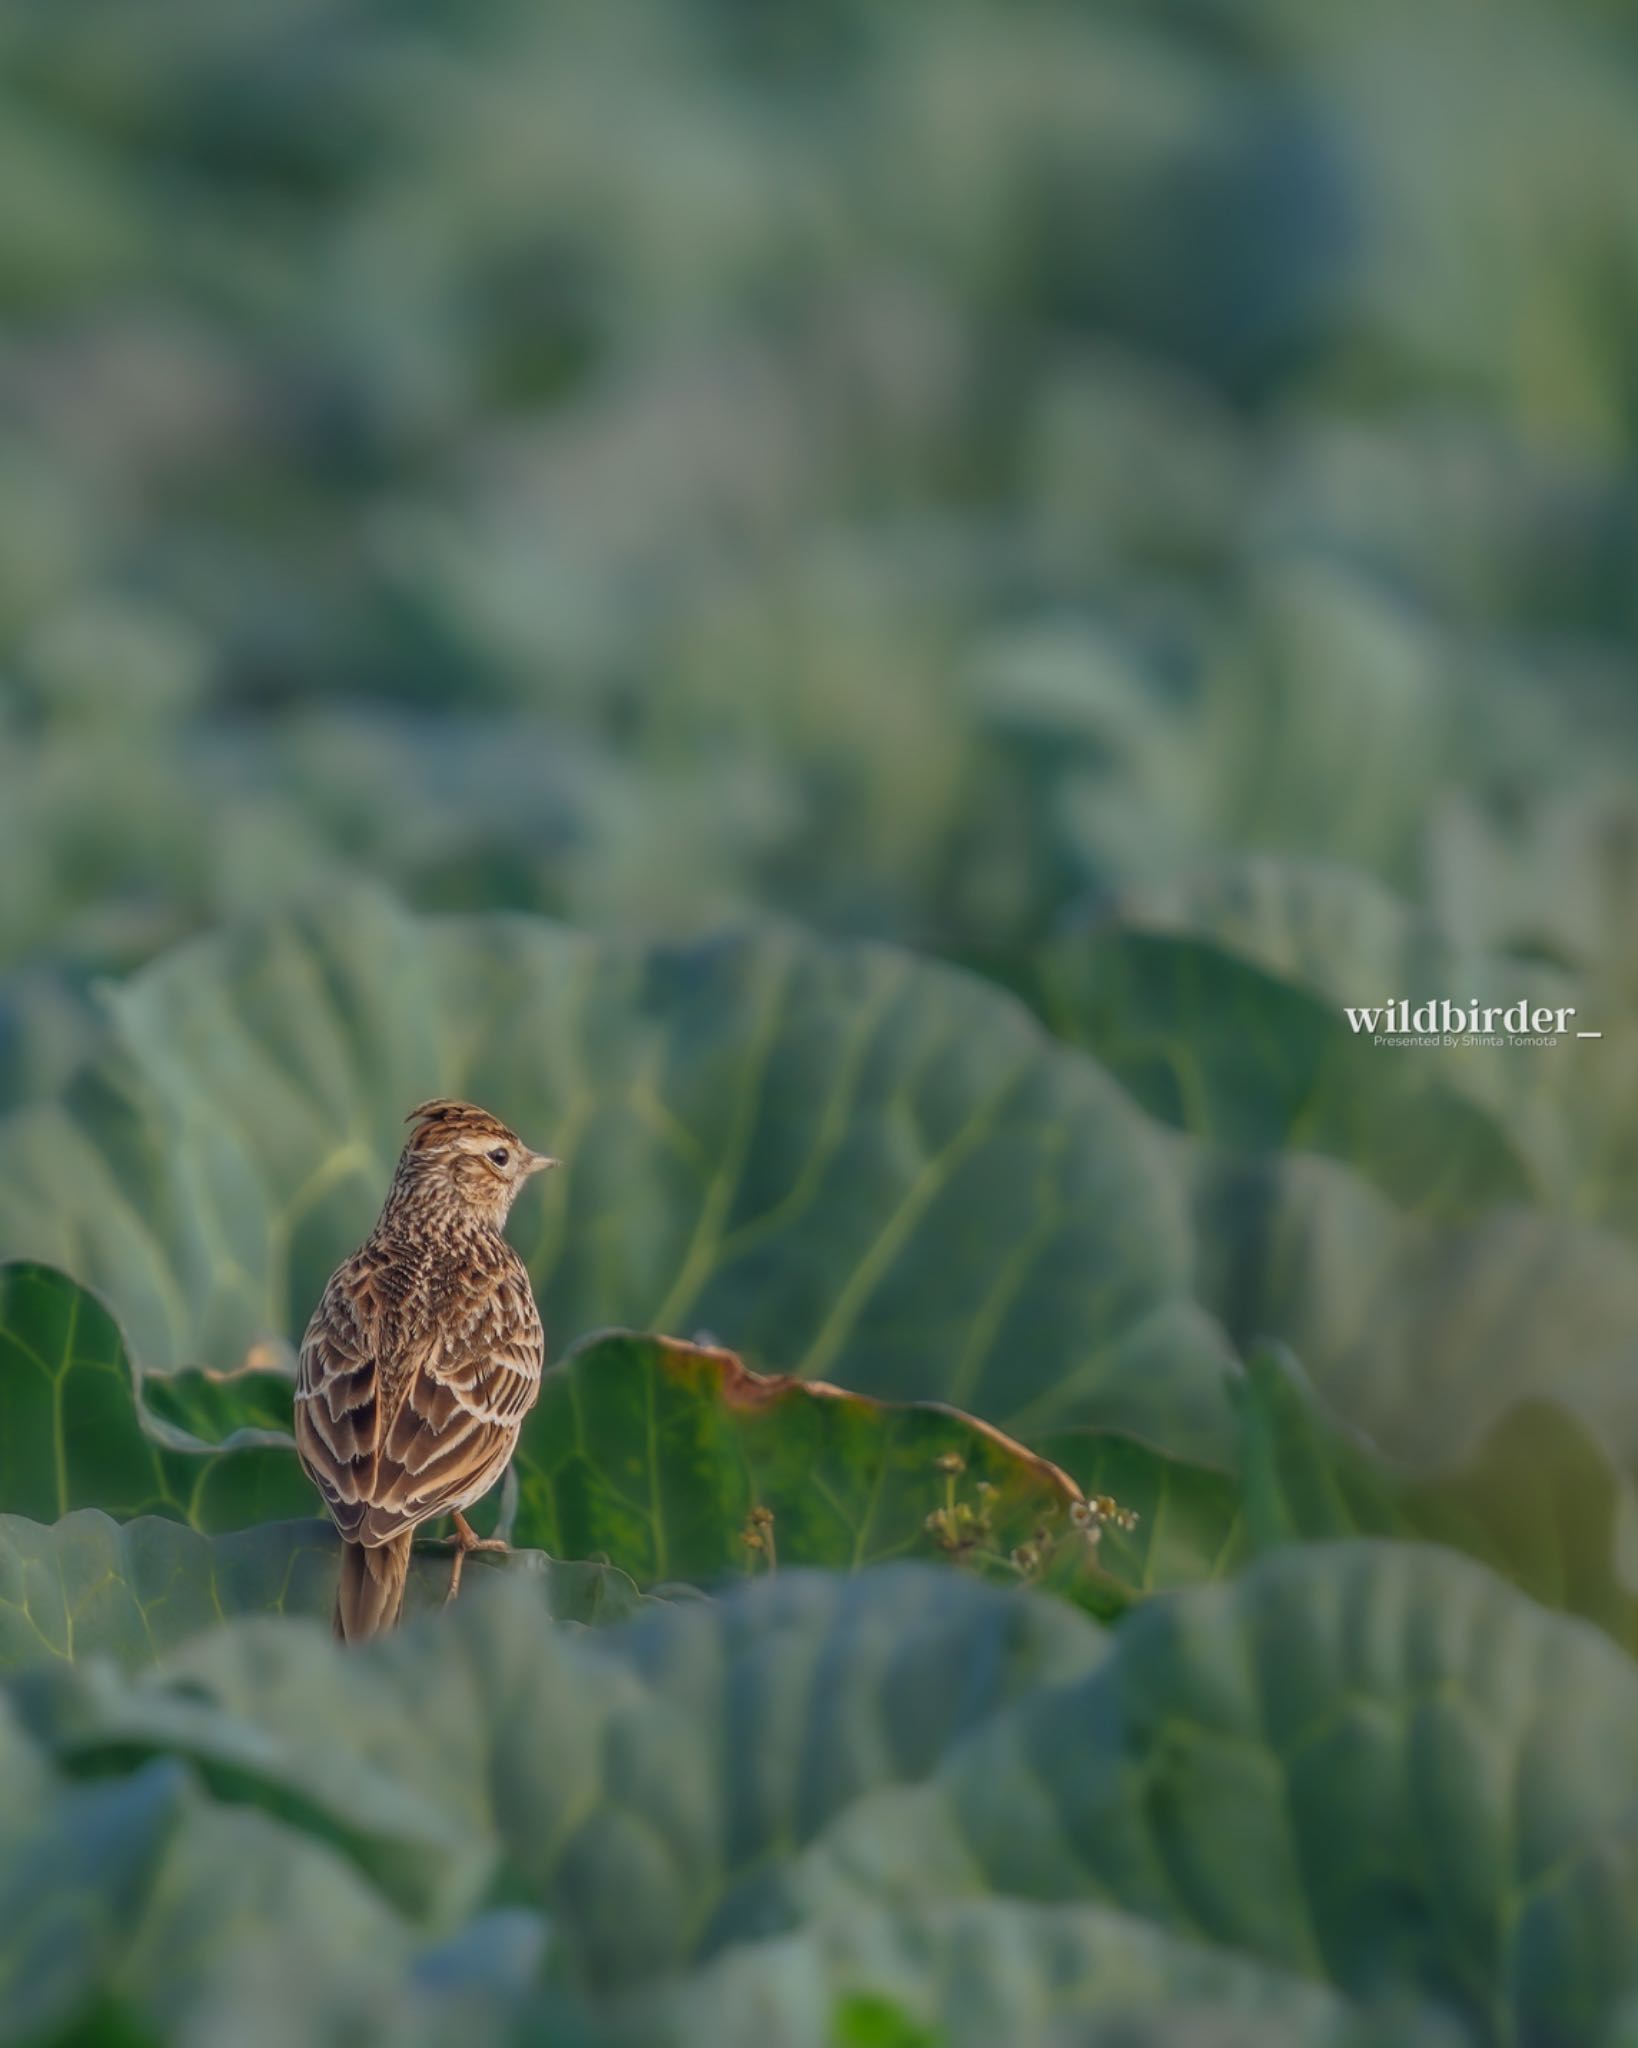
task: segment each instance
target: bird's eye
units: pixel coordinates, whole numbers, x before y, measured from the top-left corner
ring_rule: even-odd
[[[503,1146],[490,1150],[487,1156],[492,1163],[499,1167],[504,1167],[509,1163],[510,1154],[507,1148]]]

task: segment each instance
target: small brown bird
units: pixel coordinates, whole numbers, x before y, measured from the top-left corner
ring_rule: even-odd
[[[295,1400],[295,1433],[299,1455],[345,1541],[334,1628],[343,1640],[361,1640],[393,1626],[401,1610],[414,1530],[439,1516],[453,1515],[457,1545],[448,1598],[455,1598],[467,1552],[507,1546],[477,1538],[461,1513],[501,1478],[539,1389],[544,1357],[543,1329],[526,1269],[502,1232],[515,1197],[530,1176],[558,1162],[531,1150],[497,1118],[465,1102],[438,1099],[418,1107],[383,1210],[368,1240],[333,1274],[302,1341]]]

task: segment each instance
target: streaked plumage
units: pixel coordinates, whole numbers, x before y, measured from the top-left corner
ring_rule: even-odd
[[[545,1350],[542,1326],[525,1267],[501,1233],[516,1193],[533,1173],[556,1162],[534,1153],[496,1118],[470,1104],[440,1099],[418,1107],[385,1204],[371,1236],[333,1275],[308,1327],[301,1350],[295,1404],[297,1450],[345,1541],[335,1620],[337,1635],[355,1641],[394,1625],[401,1607],[414,1530],[443,1515],[455,1515],[457,1551],[449,1594],[454,1597],[466,1551],[479,1545],[460,1513],[500,1480],[539,1388]]]

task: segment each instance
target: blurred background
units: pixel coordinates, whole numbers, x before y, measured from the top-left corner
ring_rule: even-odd
[[[1222,1070],[1224,1116],[1253,1084],[1249,1034],[1215,998],[1179,1006],[1175,958],[1127,941],[1185,938],[1276,1021],[1257,1058],[1289,1067],[1340,1003],[1544,988],[1607,1028],[1599,1054],[1459,1055],[1391,1086],[1464,1095],[1505,1126],[1488,1185],[1623,1231],[1638,1227],[1638,1056],[1621,1026],[1638,988],[1638,15],[1622,0],[1081,0],[469,0],[461,8],[324,0],[223,8],[202,0],[12,0],[0,41],[0,1103],[54,1089],[86,1040],[88,989],[210,920],[368,872],[420,907],[525,907],[594,927],[682,934],[762,911],[907,943],[991,973],[1105,1057],[1163,1120],[1198,1116],[1174,1049]],[[1311,1093],[1257,1142],[1330,1145]],[[1439,1160],[1378,1172],[1396,1194],[1431,1199]]]

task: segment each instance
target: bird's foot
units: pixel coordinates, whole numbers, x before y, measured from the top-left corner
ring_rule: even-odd
[[[479,1538],[459,1510],[451,1516],[454,1523],[454,1535],[444,1540],[456,1546],[450,1583],[444,1603],[446,1607],[457,1598],[467,1554],[476,1551],[508,1552],[510,1545],[501,1538]]]

